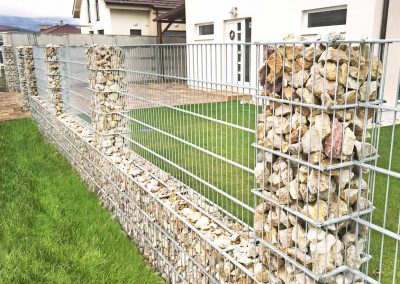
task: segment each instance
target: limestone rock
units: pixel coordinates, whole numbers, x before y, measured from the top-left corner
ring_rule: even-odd
[[[331,123],[329,115],[325,113],[322,113],[322,114],[314,116],[314,122],[315,128],[319,133],[320,136],[322,140],[326,138],[331,132]]]
[[[296,244],[299,249],[303,252],[307,252],[308,251],[308,247],[309,241],[307,238],[307,235],[305,231],[301,225],[295,225],[293,228],[291,238]]]
[[[352,130],[348,127],[345,130],[343,139],[342,154],[343,155],[351,155],[353,152],[356,139],[356,138]]]
[[[309,217],[314,220],[321,222],[323,222],[327,220],[328,214],[328,207],[327,203],[323,200],[319,200],[313,204],[305,205],[302,211],[302,212],[305,216]]]
[[[363,146],[363,144],[362,142],[355,140],[354,143],[356,150],[356,156],[357,160],[361,160],[364,158],[366,158],[375,155],[377,152],[375,148],[369,143],[365,142]]]
[[[302,148],[304,153],[309,154],[313,152],[320,151],[322,151],[322,146],[320,134],[315,126],[312,126],[304,135],[301,142],[302,144]]]
[[[254,272],[256,280],[262,282],[267,282],[268,280],[269,271],[267,267],[266,267],[261,263],[256,263],[254,266]]]

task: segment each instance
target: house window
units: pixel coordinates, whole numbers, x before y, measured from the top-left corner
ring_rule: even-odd
[[[99,7],[99,3],[98,0],[95,1],[96,5],[96,20],[99,21],[100,19]]]
[[[90,6],[90,0],[88,0],[86,1],[87,5],[87,9],[88,19],[88,23],[91,23],[91,19]]]
[[[94,31],[89,31],[89,34],[94,34]]]
[[[346,25],[347,13],[347,8],[341,7],[337,7],[333,8],[329,8],[325,9],[315,10],[306,11],[307,27],[310,28],[329,26]]]
[[[133,35],[138,36],[142,35],[142,33],[141,29],[130,29],[130,35]]]
[[[104,29],[100,29],[102,30],[98,30],[98,34],[104,34]]]
[[[185,37],[186,35],[186,31],[169,30],[168,30],[166,31],[165,31],[163,35],[166,36],[170,36]]]
[[[214,33],[214,24],[200,24],[202,25],[198,25],[198,33],[200,36],[203,35],[213,35]]]

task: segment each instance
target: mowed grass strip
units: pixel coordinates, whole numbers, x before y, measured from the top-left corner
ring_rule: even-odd
[[[251,144],[255,142],[255,134],[223,123],[228,123],[252,130],[256,128],[257,107],[252,104],[242,104],[238,99],[224,102],[212,103],[191,104],[178,106],[182,111],[166,107],[135,109],[130,111],[130,116],[139,122],[132,121],[130,125],[132,139],[142,145],[181,167],[215,187],[248,205],[253,206],[253,195],[250,190],[255,187],[253,174],[219,158],[157,131],[158,129],[197,146],[250,169],[254,169],[256,149]],[[200,193],[246,222],[251,223],[253,218],[252,213],[217,191],[213,188],[187,174],[137,145],[133,145],[133,150],[145,158],[157,165]],[[200,116],[210,117],[223,122],[221,123],[206,119]],[[190,113],[202,115],[197,116]]]
[[[122,231],[118,223],[111,218],[111,214],[101,207],[95,194],[90,192],[85,184],[74,171],[65,158],[61,156],[51,144],[47,143],[31,119],[0,123],[0,283],[163,283],[162,279],[155,274],[147,264],[137,248]]]
[[[381,227],[384,227],[394,233],[398,233],[400,229],[400,179],[386,175],[387,174],[375,173],[375,180],[374,198],[373,202],[376,209],[373,213],[373,223]],[[369,265],[369,274],[372,278],[380,280],[383,283],[400,283],[400,270],[399,243],[392,238],[385,236],[381,233],[371,229],[371,236],[370,255],[373,257]],[[394,172],[400,173],[400,156],[399,152],[400,146],[400,125],[388,126],[380,128],[378,152],[380,156],[377,166],[383,169],[389,169]],[[392,136],[393,138],[393,146],[392,143]]]

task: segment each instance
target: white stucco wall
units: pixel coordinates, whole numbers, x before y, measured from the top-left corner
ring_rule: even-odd
[[[385,92],[388,104],[391,106],[395,106],[398,100],[398,87],[400,76],[400,42],[391,44],[389,49],[387,67],[386,72],[386,77]],[[391,0],[389,7],[388,19],[386,37],[387,38],[400,40],[400,0]]]
[[[89,24],[88,17],[87,0],[82,0],[80,16],[80,25],[86,26],[81,29],[82,33],[87,34],[91,31],[95,34],[97,34],[99,30],[103,29],[105,34],[111,34],[110,17],[110,10],[105,4],[104,0],[99,0],[99,12],[100,20],[97,22],[95,0],[89,0],[91,17],[91,21]]]
[[[231,20],[248,18],[252,18],[252,29],[251,42],[261,42],[281,40],[286,35],[292,33],[305,36],[310,39],[314,39],[319,34],[325,34],[331,31],[338,31],[343,33],[347,39],[359,40],[363,38],[378,39],[380,35],[383,0],[300,0],[280,0],[276,1],[264,0],[226,0],[222,1],[208,0],[186,0],[187,38],[187,43],[218,43],[227,42],[227,35],[226,22]],[[310,29],[306,27],[305,10],[321,9],[330,7],[347,7],[347,20],[345,26],[335,26]],[[393,105],[396,100],[400,61],[400,43],[391,45],[389,50],[385,88],[385,98]],[[400,38],[400,0],[390,0],[387,38]],[[214,23],[214,36],[198,37],[197,25],[203,23]],[[254,52],[252,52],[252,62],[250,87],[257,88],[256,76],[254,68],[257,61],[254,57]],[[200,57],[189,61],[189,65],[198,65],[206,61],[204,57]],[[232,7],[237,7],[237,16],[233,17],[230,13]],[[196,72],[190,73],[194,80],[198,78]],[[228,78],[222,78],[222,82],[230,83]],[[217,65],[217,70],[213,70],[214,74],[220,71]],[[229,53],[227,57],[229,62]]]
[[[238,7],[238,13],[237,18],[252,17],[252,41],[278,40],[290,33],[314,36],[324,29],[312,33],[304,27],[303,16],[305,10],[317,9],[336,6],[347,6],[347,25],[339,32],[345,32],[348,39],[363,38],[375,38],[379,36],[379,30],[377,20],[380,24],[381,6],[382,0],[326,0],[322,1],[310,0],[281,0],[277,1],[263,0],[226,0],[222,1],[208,0],[196,1],[198,0],[186,0],[187,36],[188,43],[196,42],[195,33],[195,25],[201,23],[214,22],[215,33],[214,42],[221,42],[223,39],[223,33],[224,21],[234,19],[229,12],[232,7]],[[331,31],[334,27],[330,27],[325,30]]]
[[[133,10],[111,9],[111,20],[110,22],[111,34],[128,35],[130,34],[130,29],[139,29],[142,31],[142,35],[152,35],[150,32],[150,13],[151,13],[150,9],[144,10]]]
[[[99,0],[99,6],[100,20],[97,22],[96,15],[96,11],[95,0],[89,0],[90,4],[91,20],[89,24],[88,17],[87,0],[82,0],[80,14],[80,23],[82,26],[82,33],[87,34],[92,30],[94,34],[98,34],[98,30],[104,30],[104,34],[115,35],[130,35],[130,29],[141,29],[144,36],[157,36],[157,26],[153,19],[158,15],[154,9],[143,7],[131,7],[119,5],[115,6],[106,5],[104,0]],[[185,31],[186,27],[184,24],[173,24],[168,30],[174,30]],[[163,23],[163,27],[167,26]],[[161,13],[166,11],[160,11]]]

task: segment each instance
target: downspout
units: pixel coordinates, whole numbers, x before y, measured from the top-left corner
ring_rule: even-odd
[[[381,19],[380,39],[384,39],[386,38],[387,24],[388,19],[389,1],[391,0],[383,0],[382,21]]]

